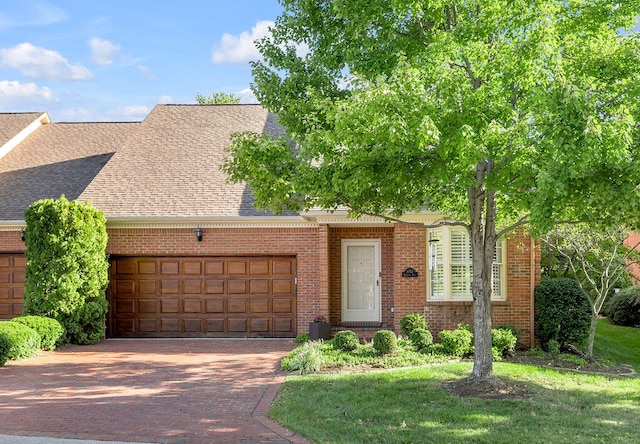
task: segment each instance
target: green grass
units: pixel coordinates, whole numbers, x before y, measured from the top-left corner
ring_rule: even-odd
[[[424,366],[429,361],[423,361],[408,348],[396,356],[381,359],[365,348],[351,354],[334,352],[328,343],[323,346],[323,357],[331,367],[365,364],[380,367],[418,365],[422,367],[367,372],[322,374],[288,377],[269,412],[271,418],[315,443],[501,443],[620,443],[637,442],[640,435],[640,377],[592,375],[511,363],[494,363],[494,372],[505,382],[526,386],[532,394],[522,399],[487,400],[472,398],[459,398],[442,387],[445,382],[467,377],[471,370],[471,362],[446,363]],[[640,372],[640,330],[611,325],[605,320],[599,320],[594,351],[597,356],[619,363],[628,363]]]
[[[269,413],[271,418],[315,443],[515,443],[620,443],[637,442],[640,431],[640,378],[595,376],[507,363],[495,363],[495,373],[504,381],[526,385],[532,392],[531,398],[516,400],[487,400],[456,397],[442,387],[443,382],[468,376],[472,363],[463,362],[418,368],[360,373],[322,374],[288,377]]]
[[[618,363],[630,364],[636,371],[640,373],[640,329],[638,328],[616,326],[612,324],[606,319],[598,319],[594,347],[594,354],[598,357],[611,360]]]

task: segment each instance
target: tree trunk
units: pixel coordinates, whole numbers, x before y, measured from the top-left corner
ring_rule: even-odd
[[[474,313],[474,366],[469,379],[476,381],[491,381],[495,380],[493,373],[491,322],[492,267],[495,250],[496,238],[495,222],[496,218],[495,192],[486,191],[484,185],[485,174],[491,171],[492,163],[489,159],[478,164],[476,172],[476,187],[468,187],[468,193],[470,208],[470,222],[469,231],[471,242],[473,271],[472,290]]]
[[[598,312],[592,311],[592,314],[588,339],[587,352],[589,359],[593,359],[593,347],[594,345],[596,328],[597,324]],[[594,310],[593,306],[592,310]]]

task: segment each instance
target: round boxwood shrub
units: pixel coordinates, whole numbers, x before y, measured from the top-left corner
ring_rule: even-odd
[[[415,312],[405,314],[400,322],[402,336],[411,337],[411,332],[416,329],[419,328],[426,330],[428,330],[428,325],[425,316],[421,313]]]
[[[618,293],[613,296],[609,305],[609,318],[611,322],[617,325],[635,327],[640,326],[640,286],[631,286],[623,289]]]
[[[373,341],[373,346],[376,351],[382,355],[393,353],[397,350],[397,338],[394,332],[389,330],[378,330],[374,336]]]
[[[427,329],[423,328],[416,328],[411,331],[409,338],[410,338],[411,342],[418,351],[423,353],[428,351],[433,343],[433,337],[431,333]]]
[[[6,322],[0,322],[0,336],[4,336],[9,341],[9,349],[7,355],[7,359],[20,359],[28,357],[35,356],[40,348],[40,337],[36,331],[25,325],[15,322],[4,321]]]
[[[555,278],[551,279],[543,279],[535,290],[536,334],[544,346],[552,339],[557,341],[562,346],[569,343],[582,343],[587,337],[591,319],[591,308],[588,301],[581,291],[578,284],[575,280],[566,278]]]
[[[36,331],[41,338],[41,350],[55,350],[56,346],[61,344],[65,333],[65,331],[60,322],[54,319],[40,316],[31,316],[30,315],[17,317],[10,321],[20,323],[29,327]]]
[[[359,338],[354,332],[349,330],[345,330],[336,333],[334,337],[333,342],[334,349],[338,350],[347,351],[352,351],[356,349],[360,344]]]
[[[6,363],[9,358],[10,343],[9,341],[4,334],[0,333],[0,367],[1,367]]]
[[[465,328],[459,328],[455,330],[444,330],[439,333],[440,340],[445,354],[458,357],[462,357],[469,354],[473,351],[472,343],[473,339],[473,334]]]

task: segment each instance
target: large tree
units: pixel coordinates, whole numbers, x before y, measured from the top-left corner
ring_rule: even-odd
[[[284,10],[269,35],[258,43],[263,59],[253,64],[254,92],[263,105],[275,114],[297,146],[293,150],[287,140],[247,133],[235,135],[225,169],[233,181],[245,181],[253,188],[258,204],[274,211],[346,207],[354,214],[375,214],[392,217],[427,208],[448,216],[441,224],[460,224],[467,228],[472,244],[475,354],[471,380],[493,381],[490,306],[492,265],[497,238],[525,222],[541,233],[551,228],[555,219],[603,219],[603,223],[638,210],[640,161],[636,123],[640,82],[639,43],[632,28],[640,11],[640,1],[597,0],[580,1],[446,0],[281,0]]]

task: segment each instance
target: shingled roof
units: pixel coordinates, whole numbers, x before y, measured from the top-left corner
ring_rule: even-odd
[[[230,184],[226,182],[226,175],[220,170],[232,133],[241,131],[264,132],[283,136],[282,128],[276,123],[275,117],[259,105],[157,105],[136,131],[109,161],[80,197],[81,200],[89,200],[104,212],[107,218],[162,218],[166,217],[205,218],[218,218],[266,215],[254,209],[252,194],[245,184]]]
[[[220,167],[225,158],[232,132],[248,131],[284,135],[274,116],[259,105],[157,105],[142,123],[51,123],[43,125],[0,159],[0,221],[17,221],[23,219],[23,212],[32,202],[44,198],[56,198],[63,194],[70,200],[90,201],[105,213],[108,220],[170,219],[175,218],[230,219],[270,215],[255,209],[253,195],[245,184],[229,184]],[[8,134],[16,130],[2,129]],[[11,126],[17,129],[21,122]]]
[[[24,212],[32,202],[45,198],[58,198],[62,193],[70,200],[77,199],[115,152],[122,146],[129,135],[138,127],[140,123],[50,123],[41,126],[0,159],[0,220],[10,221],[23,219]]]
[[[35,121],[38,117],[43,115],[45,113],[39,112],[30,112],[26,113],[0,113],[0,148],[8,142],[28,126]]]

